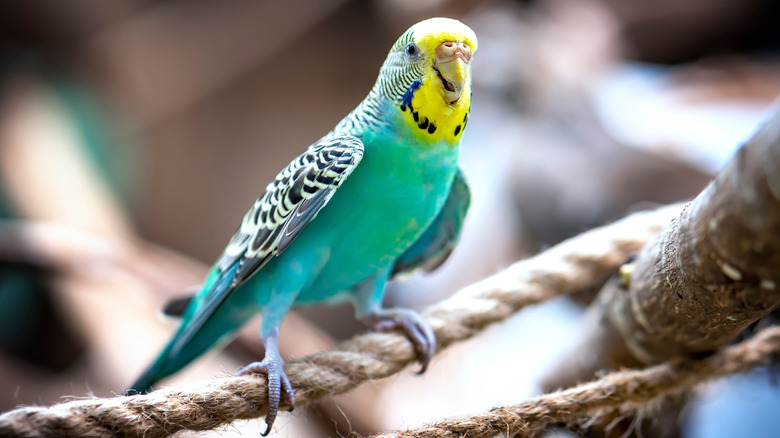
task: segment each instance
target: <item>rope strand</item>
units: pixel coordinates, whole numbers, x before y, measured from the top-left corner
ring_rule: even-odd
[[[701,360],[671,361],[642,370],[632,370],[610,373],[594,381],[534,398],[517,405],[495,409],[487,413],[473,416],[448,419],[438,423],[414,429],[374,436],[373,438],[483,438],[494,437],[501,433],[507,436],[533,436],[550,424],[577,422],[602,413],[627,409],[634,410],[636,406],[648,404],[663,397],[674,395],[691,388],[705,381],[756,368],[777,360],[780,355],[780,326],[763,330],[751,339],[730,347]]]
[[[470,338],[489,325],[503,321],[524,307],[564,294],[582,291],[603,283],[632,252],[637,250],[679,213],[683,205],[672,205],[653,211],[636,213],[610,225],[592,230],[562,243],[534,257],[518,262],[501,272],[462,289],[451,298],[428,309],[424,314],[434,329],[441,350],[452,343]],[[0,415],[0,436],[82,436],[163,437],[182,430],[210,430],[240,419],[256,418],[267,413],[267,389],[265,379],[256,377],[232,377],[194,382],[190,384],[160,389],[149,394],[123,397],[74,400],[48,407],[23,407]],[[336,349],[288,362],[285,371],[295,390],[296,406],[302,406],[327,396],[343,393],[369,380],[384,378],[397,373],[416,360],[412,346],[404,336],[396,333],[368,333],[343,343]]]

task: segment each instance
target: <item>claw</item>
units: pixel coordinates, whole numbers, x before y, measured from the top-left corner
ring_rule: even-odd
[[[417,374],[421,374],[425,372],[436,350],[436,339],[433,330],[426,320],[421,317],[417,312],[409,309],[385,309],[376,311],[365,318],[364,319],[368,325],[373,326],[373,330],[382,331],[402,330],[413,344],[421,367]]]
[[[277,356],[272,356],[267,354],[263,361],[251,363],[238,371],[238,375],[241,376],[248,374],[263,374],[267,375],[268,385],[269,403],[268,412],[265,418],[267,429],[262,435],[267,436],[270,432],[278,413],[280,402],[283,398],[290,406],[289,411],[292,412],[294,408],[294,393],[290,383],[282,367],[283,363],[282,359]]]

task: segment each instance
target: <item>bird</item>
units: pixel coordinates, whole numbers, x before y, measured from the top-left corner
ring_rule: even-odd
[[[166,311],[183,317],[180,326],[161,353],[129,389],[128,394],[149,392],[162,379],[175,373],[215,345],[226,342],[235,331],[255,315],[261,313],[260,337],[266,350],[263,359],[239,369],[238,375],[265,374],[268,382],[269,404],[264,435],[270,433],[282,400],[294,408],[294,391],[285,373],[278,347],[279,325],[290,308],[326,302],[352,301],[357,317],[375,330],[400,330],[410,339],[424,373],[435,351],[437,341],[430,325],[413,309],[382,307],[385,284],[393,276],[434,269],[448,257],[458,240],[470,201],[470,191],[458,163],[461,139],[471,112],[471,60],[477,49],[477,37],[471,28],[456,19],[435,17],[414,24],[398,38],[392,46],[367,97],[330,131],[288,164],[266,188],[265,193],[254,202],[196,294],[171,303]]]

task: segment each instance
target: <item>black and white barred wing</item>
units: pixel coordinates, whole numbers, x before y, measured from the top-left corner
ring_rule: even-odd
[[[219,273],[198,305],[190,322],[178,338],[173,348],[174,353],[188,343],[196,332],[234,290],[273,257],[284,250],[327,203],[343,182],[359,164],[364,151],[362,142],[353,136],[339,136],[323,139],[314,144],[282,170],[268,186],[264,195],[256,200],[253,206],[246,214],[238,230],[234,235],[217,263]],[[184,298],[178,301],[189,303],[191,299]],[[179,313],[178,308],[169,313]]]
[[[259,269],[272,257],[284,251],[287,247],[327,203],[342,183],[358,165],[363,155],[363,143],[353,136],[339,136],[321,140],[314,144],[282,170],[268,186],[264,195],[258,199],[244,217],[241,225],[229,243],[218,263],[222,271],[226,271],[238,261],[238,267],[232,279],[232,286],[238,285]]]

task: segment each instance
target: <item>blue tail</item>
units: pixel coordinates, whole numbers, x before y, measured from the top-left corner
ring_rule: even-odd
[[[169,354],[171,343],[166,348],[157,358],[152,365],[148,367],[126,391],[126,395],[144,394],[152,391],[153,386],[162,379],[175,372],[167,373],[164,372],[165,365]]]
[[[225,335],[234,330],[244,322],[219,317],[215,315],[218,309],[201,309],[203,303],[209,301],[204,296],[218,296],[231,293],[231,280],[237,268],[236,263],[225,272],[212,271],[207,279],[204,289],[209,291],[205,294],[199,293],[192,301],[184,313],[183,321],[177,332],[155,360],[127,390],[126,394],[148,393],[157,382],[179,371],[210,348]]]

